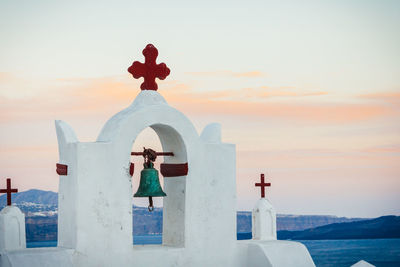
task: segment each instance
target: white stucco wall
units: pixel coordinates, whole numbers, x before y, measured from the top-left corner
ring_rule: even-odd
[[[26,248],[25,221],[25,216],[18,207],[14,206],[6,206],[1,210],[0,215],[0,250],[10,250],[21,249]]]
[[[274,240],[266,241],[257,241],[253,240],[251,241],[247,241],[247,247],[248,251],[247,258],[247,266],[258,267],[264,266],[265,267],[273,267],[277,266],[288,267],[316,267],[306,247],[302,244],[298,242],[288,241],[278,241]]]
[[[0,266],[3,267],[67,267],[74,266],[73,257],[74,252],[72,249],[50,248],[31,248],[27,249],[6,251],[8,252],[0,255]]]
[[[172,151],[176,156],[165,158],[168,163],[188,163],[189,169],[188,176],[165,178],[164,190],[168,195],[164,200],[163,245],[156,249],[163,251],[167,246],[184,247],[190,257],[183,257],[182,261],[188,264],[196,259],[201,262],[213,260],[205,255],[223,245],[233,248],[236,237],[235,192],[235,145],[221,144],[220,139],[220,126],[212,125],[204,130],[211,133],[200,139],[193,125],[183,114],[169,106],[159,93],[152,91],[142,91],[131,106],[117,114],[106,123],[95,143],[78,143],[74,134],[69,134],[71,129],[64,122],[57,122],[59,139],[69,135],[70,144],[66,141],[59,142],[67,156],[60,155],[60,162],[69,165],[68,176],[61,177],[72,190],[67,189],[70,199],[75,198],[75,204],[65,204],[72,215],[68,219],[74,218],[67,232],[75,231],[76,242],[69,241],[69,244],[83,255],[82,260],[96,256],[98,260],[95,264],[111,260],[115,263],[126,264],[122,260],[129,261],[129,257],[117,257],[113,254],[125,255],[133,250],[133,257],[146,253],[146,249],[136,249],[132,244],[132,198],[131,177],[128,173],[130,150],[135,139],[144,128],[151,127],[159,135],[164,151]],[[228,253],[217,253],[222,260]],[[65,149],[65,144],[70,145],[71,149]],[[118,253],[114,252],[113,247],[118,248]],[[93,242],[93,240],[102,240],[102,242]],[[60,241],[59,246],[66,247]],[[72,162],[67,161],[72,158]],[[61,202],[66,198],[61,198]]]
[[[72,128],[65,122],[57,120],[55,123],[58,142],[59,154],[59,163],[68,165],[68,176],[59,176],[58,208],[58,246],[68,248],[76,248],[77,222],[77,192],[78,188],[77,155],[77,150],[78,140]]]
[[[61,121],[55,121],[59,145],[60,163],[68,165],[68,176],[60,176],[59,203],[59,221],[58,248],[14,251],[0,253],[0,259],[12,266],[17,266],[30,260],[31,266],[42,266],[47,258],[49,266],[259,266],[294,266],[295,262],[305,264],[296,266],[314,266],[307,250],[300,243],[279,241],[268,242],[259,240],[236,241],[236,158],[235,145],[221,142],[221,124],[206,125],[200,137],[190,121],[179,111],[169,106],[163,97],[156,91],[142,91],[131,105],[114,116],[106,123],[95,142],[79,142],[71,127]],[[164,178],[164,190],[167,194],[163,202],[163,245],[133,246],[132,233],[132,202],[133,192],[129,169],[131,148],[137,136],[147,127],[151,127],[159,137],[164,151],[172,151],[175,157],[165,157],[165,163],[188,163],[189,170],[187,176],[177,177]],[[270,220],[272,206],[266,206],[264,202],[259,202],[258,207],[260,211],[256,221],[262,223]],[[260,225],[260,239],[267,239],[275,234],[272,222],[266,235],[263,230],[264,225]]]
[[[255,206],[252,211],[252,235],[253,239],[258,240],[277,240],[276,218],[276,214],[275,210],[269,201],[265,198],[260,198],[257,202]]]
[[[360,260],[360,261],[350,266],[353,267],[375,267],[375,265],[373,265],[363,260]]]

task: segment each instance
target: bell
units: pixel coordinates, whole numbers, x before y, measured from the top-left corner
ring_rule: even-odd
[[[166,196],[166,194],[162,189],[159,181],[159,177],[158,172],[153,166],[154,166],[152,162],[146,162],[143,164],[144,168],[141,172],[141,175],[139,187],[137,191],[134,195],[134,197],[149,197],[149,211],[152,211],[154,209],[153,204],[152,197],[162,197]]]

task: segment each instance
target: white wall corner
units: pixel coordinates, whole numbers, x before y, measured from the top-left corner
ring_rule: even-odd
[[[1,210],[0,215],[0,251],[5,250],[11,250],[22,249],[26,248],[25,220],[25,216],[18,207],[14,206],[6,206]]]
[[[203,130],[200,137],[201,140],[207,143],[221,143],[221,124],[219,123],[211,123],[207,125],[206,126]]]
[[[77,137],[74,131],[70,125],[63,121],[59,120],[55,120],[55,124],[57,137],[58,141],[59,149],[60,160],[61,160],[61,156],[64,152],[68,143],[75,143],[79,142]]]
[[[252,211],[252,235],[253,239],[258,240],[277,240],[276,221],[276,212],[271,203],[265,198],[261,198],[256,204]]]
[[[247,266],[255,266],[253,267],[262,266],[271,266],[298,267],[298,266],[305,267],[316,267],[306,247],[302,243],[290,241],[272,240],[267,241],[251,241],[248,246],[247,262]]]
[[[353,267],[375,267],[375,265],[373,265],[363,260],[360,260],[360,261],[350,266]]]

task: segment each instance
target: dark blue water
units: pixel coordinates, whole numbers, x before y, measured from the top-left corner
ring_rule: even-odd
[[[133,239],[134,239],[133,241],[134,245],[138,245],[153,244],[162,244],[162,235],[150,235],[146,236],[134,236]]]
[[[26,248],[30,248],[45,247],[56,247],[57,245],[57,241],[41,241],[37,242],[27,242],[26,246],[28,247]]]
[[[162,235],[147,235],[145,236],[133,236],[133,244],[136,245],[157,244],[162,244]],[[56,247],[57,245],[57,241],[42,241],[38,242],[28,242],[27,245],[28,248],[43,247]],[[251,233],[244,233],[243,237],[239,232],[238,234],[238,240],[245,239],[251,239]]]
[[[155,244],[162,244],[162,235],[147,235],[145,236],[134,236],[133,239],[134,239],[133,244],[136,245]],[[57,245],[57,241],[40,241],[38,242],[27,242],[27,248],[46,247],[56,247]]]
[[[348,267],[362,259],[378,267],[400,266],[400,239],[363,239],[359,240],[305,240],[301,241],[308,249],[317,267],[340,267],[344,266]]]
[[[299,241],[307,247],[317,267],[348,267],[362,259],[378,267],[394,267],[400,266],[400,239],[362,239],[360,240],[303,240]],[[138,245],[151,244],[162,244],[162,235],[152,235],[150,236],[134,236],[134,244]],[[55,247],[58,243],[55,241],[47,241],[45,242],[31,242],[27,243],[27,247]]]

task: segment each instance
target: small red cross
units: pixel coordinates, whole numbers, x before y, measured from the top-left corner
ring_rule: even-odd
[[[145,58],[145,63],[141,63],[138,61],[134,61],[132,65],[128,68],[128,72],[132,74],[135,79],[139,79],[140,77],[144,77],[144,81],[141,85],[141,90],[157,90],[158,88],[156,81],[155,83],[155,78],[159,78],[160,80],[164,80],[170,73],[170,69],[163,63],[157,64],[156,59],[158,55],[158,50],[152,44],[148,44],[145,48],[142,53]]]
[[[260,186],[261,188],[261,198],[265,198],[265,187],[267,187],[271,186],[271,183],[265,183],[264,178],[264,174],[261,174],[260,177],[261,178],[261,182],[259,183],[255,183],[255,186]]]
[[[12,189],[11,186],[11,179],[9,178],[7,178],[7,188],[5,189],[0,189],[0,193],[7,193],[7,205],[10,206],[11,206],[11,193],[17,193],[18,191],[18,189]]]

